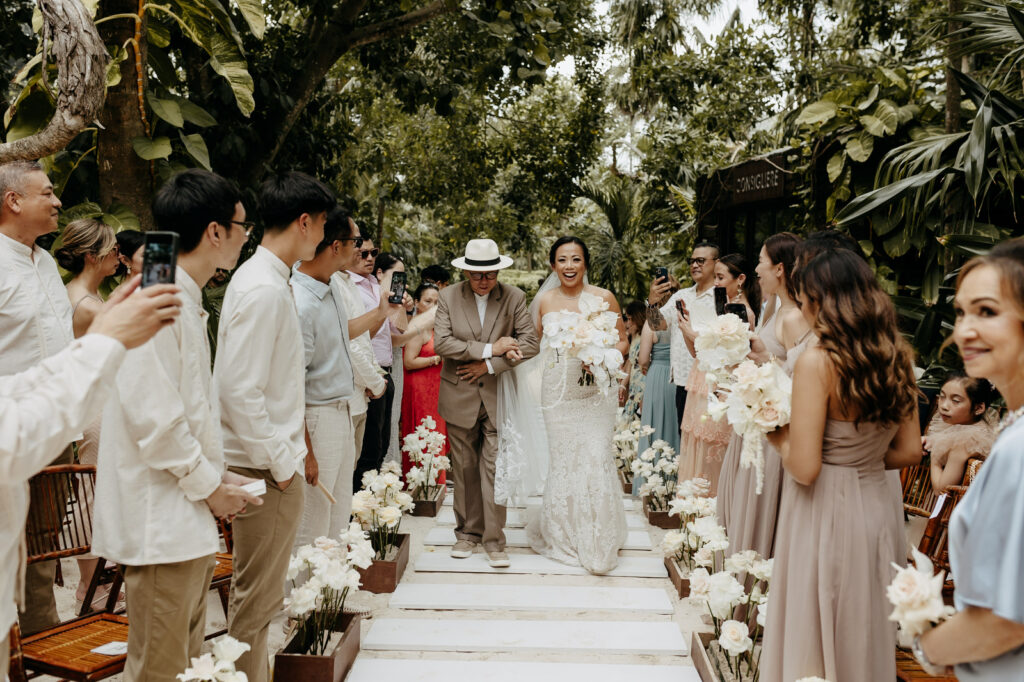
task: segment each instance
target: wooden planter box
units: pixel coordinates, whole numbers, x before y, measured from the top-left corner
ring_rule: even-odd
[[[446,493],[446,486],[440,485],[432,500],[414,500],[414,508],[411,513],[412,516],[421,517],[436,517],[442,506]]]
[[[714,638],[714,633],[706,632],[693,632],[692,638],[690,655],[695,668],[702,682],[720,682],[714,670],[713,665],[707,652],[707,647]]]
[[[274,682],[338,682],[345,679],[354,662],[360,647],[360,615],[342,614],[337,623],[337,631],[342,633],[341,640],[330,653],[321,656],[297,653],[303,650],[303,643],[299,641],[299,634],[292,638],[281,652],[276,654],[273,675]]]
[[[398,536],[397,551],[394,560],[374,560],[370,566],[365,569],[358,569],[361,577],[361,589],[376,594],[393,592],[401,578],[408,564],[410,551],[410,534],[401,534]]]
[[[676,559],[669,557],[665,557],[664,563],[668,571],[669,577],[677,592],[680,599],[688,597],[690,593],[689,579],[683,576],[683,570]]]
[[[669,530],[679,530],[681,523],[678,516],[670,516],[668,511],[657,511],[651,510],[648,501],[648,497],[645,496],[642,500],[643,509],[649,523],[658,528]]]
[[[622,485],[623,492],[626,494],[632,494],[633,488],[632,477],[624,471],[620,469],[618,472],[619,478]]]

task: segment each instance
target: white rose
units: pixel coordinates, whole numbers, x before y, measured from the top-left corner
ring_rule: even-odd
[[[715,553],[709,545],[704,545],[694,554],[693,559],[695,563],[699,566],[707,568],[711,568],[713,565]]]
[[[382,508],[377,511],[377,520],[383,525],[389,528],[394,528],[400,522],[402,514],[398,508],[389,506]]]
[[[397,492],[393,498],[401,511],[407,511],[413,509],[415,505],[412,496],[404,492]],[[435,470],[433,473],[435,480],[437,472]]]
[[[710,573],[704,568],[697,568],[692,571],[689,578],[690,592],[690,597],[705,602],[710,593]]]
[[[735,574],[745,573],[750,572],[755,562],[760,559],[760,555],[754,550],[745,550],[734,553],[725,560],[725,569]]]
[[[244,653],[250,650],[250,645],[239,641],[229,635],[224,635],[213,642],[212,647],[213,656],[220,662],[233,664]]]
[[[757,608],[758,612],[756,620],[757,623],[760,627],[764,628],[766,624],[767,612],[767,595],[765,595],[761,603]]]
[[[374,510],[379,506],[377,501],[370,491],[364,489],[354,494],[352,501],[352,513],[358,515],[361,513]]]
[[[309,580],[307,583],[292,590],[290,598],[286,600],[285,608],[290,616],[296,618],[301,619],[311,612],[316,609],[321,596],[320,591],[323,584],[314,578]]]
[[[949,613],[942,599],[943,572],[933,575],[933,567],[929,559],[914,548],[913,556],[917,566],[900,567],[894,564],[897,574],[886,590],[886,595],[895,608],[889,619],[899,622],[909,636],[915,636],[923,633],[931,623],[938,623]]]
[[[774,559],[764,559],[753,562],[752,566],[749,568],[748,573],[756,579],[767,581],[771,579]]]
[[[723,619],[731,617],[733,609],[739,603],[745,595],[744,588],[731,573],[723,572],[714,573],[709,579],[708,607],[713,617]]]
[[[684,540],[683,534],[679,531],[667,531],[660,544],[663,554],[667,557],[673,557],[678,556],[683,546]]]
[[[721,633],[719,637],[718,642],[722,649],[732,656],[738,656],[747,652],[753,648],[753,642],[749,635],[749,631],[747,625],[742,622],[734,620],[726,620],[721,627]]]

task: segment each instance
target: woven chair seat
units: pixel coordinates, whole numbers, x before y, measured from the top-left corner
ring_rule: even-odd
[[[122,671],[125,664],[126,655],[110,656],[92,653],[92,649],[114,641],[128,642],[128,621],[126,617],[105,613],[101,613],[72,621],[42,633],[25,637],[21,643],[26,667],[32,670],[65,678],[88,681],[102,679]]]
[[[910,653],[901,649],[897,649],[896,653],[897,675],[898,682],[923,682],[927,681],[936,682],[957,682],[956,676],[933,676],[924,671],[918,663]]]

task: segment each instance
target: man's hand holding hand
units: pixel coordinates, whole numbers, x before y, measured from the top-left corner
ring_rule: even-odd
[[[505,355],[510,351],[519,351],[519,346],[518,342],[515,338],[509,337],[502,337],[492,344],[492,355],[497,357]]]

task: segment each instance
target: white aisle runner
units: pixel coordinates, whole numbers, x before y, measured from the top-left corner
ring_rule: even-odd
[[[618,568],[607,576],[593,576],[580,569],[546,559],[527,549],[510,549],[511,569],[491,569],[481,550],[468,559],[451,559],[448,545],[431,546],[452,533],[445,509],[433,528],[417,519],[412,559],[386,610],[364,621],[361,652],[347,679],[353,682],[378,682],[383,679],[400,679],[404,682],[457,682],[463,680],[498,682],[564,682],[568,681],[607,682],[636,679],[646,682],[700,682],[688,656],[689,632],[684,632],[673,617],[680,606],[672,591],[659,552],[650,549],[622,551]],[[631,523],[632,546],[652,547],[652,539],[645,521],[642,529]],[[510,517],[522,517],[521,510],[510,509]],[[623,500],[628,509],[633,501]]]

